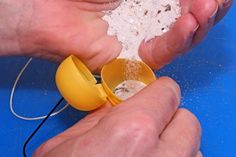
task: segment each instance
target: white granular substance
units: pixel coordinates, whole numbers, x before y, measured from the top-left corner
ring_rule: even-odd
[[[108,35],[116,35],[119,41],[122,43],[123,47],[122,51],[119,57],[124,58],[140,60],[138,53],[139,46],[142,40],[148,41],[156,36],[160,36],[164,33],[168,31],[171,24],[175,22],[180,15],[180,9],[179,0],[123,0],[119,7],[114,10],[106,12],[106,15],[102,18],[109,23]]]
[[[114,90],[114,94],[122,100],[125,100],[134,95],[146,86],[147,85],[143,83],[143,82],[135,80],[126,80],[122,82],[118,85],[117,86]]]

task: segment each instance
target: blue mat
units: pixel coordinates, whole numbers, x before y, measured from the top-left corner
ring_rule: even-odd
[[[236,127],[236,32],[236,6],[235,3],[228,16],[210,32],[206,40],[196,47],[189,53],[178,58],[174,62],[158,72],[157,76],[169,76],[175,79],[180,85],[182,89],[182,107],[187,108],[197,115],[203,127],[203,132],[201,149],[205,157],[236,157],[236,137],[235,133]],[[18,119],[11,114],[9,108],[9,104],[10,90],[19,71],[28,59],[21,57],[4,57],[0,59],[0,154],[1,157],[21,157],[23,144],[26,139],[39,123],[41,121],[26,121]],[[34,59],[31,65],[27,69],[21,79],[15,93],[14,102],[15,108],[18,113],[28,116],[42,115],[46,114],[59,99],[60,95],[57,90],[54,82],[54,78],[57,65],[46,61]],[[27,151],[30,155],[40,144],[71,126],[87,113],[76,111],[69,106],[64,112],[55,117],[49,119],[32,140],[28,146]]]

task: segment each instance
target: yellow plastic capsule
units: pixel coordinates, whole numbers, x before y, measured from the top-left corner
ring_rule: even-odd
[[[97,81],[87,67],[75,56],[72,55],[67,58],[60,64],[56,73],[56,84],[60,92],[67,102],[73,107],[79,110],[88,111],[96,109],[104,104],[108,101],[113,105],[119,104],[122,100],[117,97],[113,92],[114,88],[119,84],[125,80],[125,73],[124,69],[128,59],[116,59],[107,64],[103,66],[101,72],[101,76],[102,84],[97,84]],[[140,82],[141,81],[146,84],[148,84],[156,80],[156,77],[152,70],[144,63],[140,61],[139,67],[141,66],[138,78]]]

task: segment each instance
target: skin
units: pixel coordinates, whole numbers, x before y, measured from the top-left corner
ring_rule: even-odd
[[[153,69],[159,69],[163,66],[167,64],[172,60],[179,55],[184,53],[193,47],[205,38],[207,34],[214,25],[221,20],[228,11],[234,0],[180,0],[181,8],[181,13],[182,15],[172,27],[169,32],[160,37],[156,37],[156,38],[146,43],[143,42],[140,47],[139,54],[145,62],[149,64]]]
[[[180,94],[178,85],[172,80],[168,78],[161,78],[143,90],[132,98],[122,103],[115,107],[110,107],[109,104],[95,111],[61,134],[43,144],[34,154],[35,157],[66,156],[102,156],[115,156],[156,157],[160,156],[171,157],[201,157],[199,150],[201,131],[200,124],[194,115],[185,109],[178,109]],[[103,65],[120,55],[121,45],[116,38],[106,35],[108,24],[101,20],[102,15],[101,10],[113,9],[119,5],[119,1],[101,0],[16,0],[0,0],[0,56],[25,55],[44,58],[59,61],[71,54],[75,54],[93,71],[97,71]],[[143,60],[153,68],[158,69],[169,62],[177,56],[185,52],[201,41],[207,34],[211,27],[219,21],[226,14],[232,3],[232,0],[227,1],[221,0],[180,0],[182,9],[182,15],[172,27],[169,32],[146,43],[141,44],[139,53]]]
[[[0,29],[0,42],[5,44],[0,47],[0,55],[26,55],[44,58],[56,61],[60,61],[70,54],[74,54],[77,56],[93,71],[100,68],[104,64],[110,61],[118,56],[121,49],[121,46],[115,37],[108,36],[106,33],[108,26],[101,18],[103,14],[98,11],[115,8],[119,3],[108,3],[105,1],[97,0],[95,4],[93,0],[86,1],[66,0],[17,0],[19,1],[11,0],[0,0],[0,14],[1,18],[0,21],[2,29]]]
[[[108,104],[100,109],[90,114],[69,129],[48,141],[38,148],[33,157],[63,157],[67,156],[90,157],[111,157],[109,156],[118,157],[170,157],[200,157],[201,155],[199,151],[201,132],[201,126],[197,119],[192,113],[185,109],[177,109],[180,102],[180,90],[178,85],[171,79],[166,77],[162,77],[144,89],[136,95],[114,107],[112,107]]]
[[[75,54],[93,71],[97,71],[103,65],[110,61],[118,56],[121,50],[121,45],[115,37],[111,37],[106,34],[108,26],[107,23],[101,20],[102,10],[113,9],[119,5],[120,0],[30,0],[0,0],[0,43],[5,43],[0,45],[0,55],[27,55],[36,57],[40,57],[56,61],[60,61],[70,54]],[[158,69],[168,63],[177,56],[184,53],[202,40],[210,29],[216,23],[226,14],[234,0],[180,0],[182,11],[182,15],[172,27],[169,32],[146,43],[141,44],[139,53],[142,59],[154,69]]]

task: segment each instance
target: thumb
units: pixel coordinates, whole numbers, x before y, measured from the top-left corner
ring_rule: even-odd
[[[166,64],[167,64],[176,57],[190,48],[193,37],[195,31],[198,26],[197,22],[194,17],[190,14],[188,13],[189,14],[182,15],[176,22],[170,30],[170,31],[166,33],[162,36],[161,37],[157,37],[154,39],[146,43],[142,43],[139,50],[139,54],[142,59],[143,60],[150,66],[154,69],[159,69]]]
[[[122,48],[122,47],[120,43],[115,36],[104,36],[99,39],[93,42],[88,48],[88,52],[93,53],[93,56],[89,58],[87,58],[87,63],[85,59],[86,64],[92,71],[96,73],[99,72],[103,65],[106,64],[116,58],[117,58]]]

